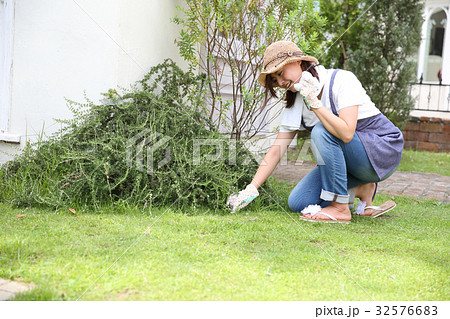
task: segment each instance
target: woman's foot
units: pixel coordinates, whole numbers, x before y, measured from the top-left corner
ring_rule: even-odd
[[[343,204],[335,202],[331,202],[329,206],[322,208],[321,211],[313,216],[310,215],[312,214],[305,214],[304,217],[311,219],[330,220],[330,218],[326,215],[324,214],[327,214],[341,221],[350,221],[351,219],[351,213],[348,204]]]
[[[366,183],[368,184],[363,184],[356,187],[355,188],[355,197],[359,198],[361,201],[366,203],[366,206],[372,206],[372,202],[375,192],[376,188],[376,184],[374,183]],[[363,216],[371,216],[374,212],[374,210],[370,208],[364,210],[364,213],[360,215]]]

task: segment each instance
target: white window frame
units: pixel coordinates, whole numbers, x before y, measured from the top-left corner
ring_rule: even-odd
[[[450,6],[442,0],[442,4],[437,3],[432,5],[426,5],[424,10],[423,17],[424,21],[422,25],[422,39],[419,51],[418,60],[417,77],[418,82],[426,69],[425,62],[425,58],[428,53],[429,39],[430,34],[429,33],[431,30],[429,25],[429,21],[432,15],[437,12],[441,10],[445,12],[447,19],[445,30],[444,41],[444,45],[442,57],[443,58],[442,65],[442,84],[450,84],[450,77],[448,74],[450,69],[447,65],[450,60],[450,51],[448,48],[450,41]],[[439,83],[437,80],[435,81],[423,81],[424,84],[435,84]]]
[[[12,62],[13,30],[14,8],[14,0],[0,0],[0,141],[16,142],[16,138],[8,135],[8,125],[11,106],[11,82]]]

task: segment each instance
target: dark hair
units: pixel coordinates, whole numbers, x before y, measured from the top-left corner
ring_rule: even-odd
[[[274,88],[274,80],[270,74],[266,75],[265,90],[265,98],[262,107],[263,108],[266,106],[270,98],[276,98],[278,97]],[[302,60],[301,65],[302,71],[309,71],[313,76],[319,80],[319,76],[314,63],[310,61],[306,61]],[[291,108],[294,104],[297,92],[293,92],[288,90],[284,99],[286,102],[286,108]]]

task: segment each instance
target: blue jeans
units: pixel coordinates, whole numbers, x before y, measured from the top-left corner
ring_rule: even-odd
[[[295,212],[299,212],[309,205],[318,204],[325,208],[332,201],[340,203],[349,203],[350,196],[348,191],[356,186],[373,182],[381,181],[372,166],[361,141],[356,133],[350,142],[346,143],[334,136],[326,130],[323,124],[319,123],[313,129],[311,133],[311,146],[318,165],[301,180],[292,191],[288,199],[288,204],[291,210]],[[385,176],[383,180],[390,176],[395,170],[394,168],[390,173]]]

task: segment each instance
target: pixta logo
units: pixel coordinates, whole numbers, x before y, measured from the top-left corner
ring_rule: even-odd
[[[171,148],[168,142],[171,138],[160,133],[151,133],[150,129],[146,129],[127,140],[126,153],[126,163],[129,168],[136,164],[136,169],[142,172],[146,171],[150,175],[154,175],[155,167],[159,169],[171,161]],[[159,162],[155,163],[154,155],[160,148],[164,148],[164,156]],[[146,163],[144,163],[144,153],[146,156]]]

